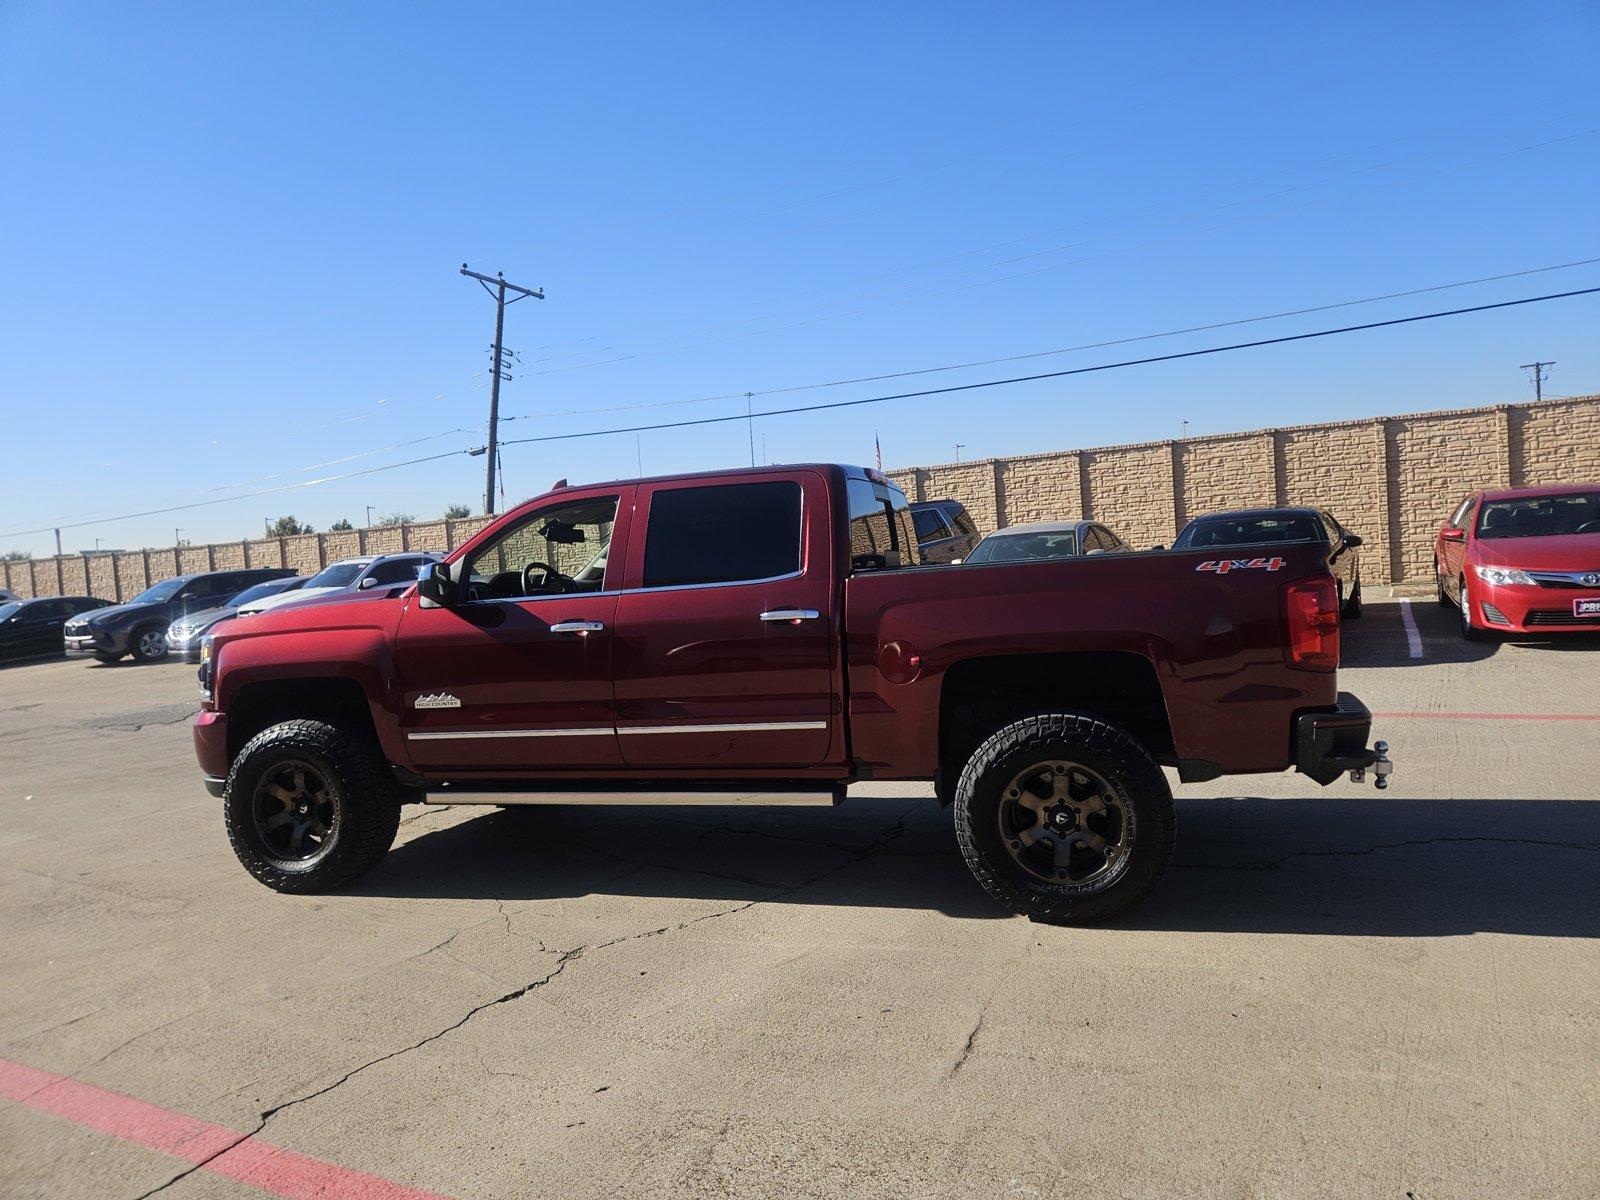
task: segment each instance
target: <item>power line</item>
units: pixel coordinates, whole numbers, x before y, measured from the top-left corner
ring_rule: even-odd
[[[519,414],[502,418],[507,421],[549,418],[683,406],[725,400],[786,394],[960,370],[1142,342],[1357,306],[1600,263],[1600,256],[1564,263],[1321,305],[1304,307],[1262,315],[1060,348],[938,366],[761,390],[711,395],[689,399],[543,413]]]
[[[610,436],[621,433],[639,432],[751,420],[753,416],[771,417],[862,406],[900,400],[971,391],[1283,344],[1600,293],[1600,287],[1582,289],[1266,339],[1030,375],[858,399],[672,422],[502,440],[502,446]],[[240,494],[197,501],[92,520],[48,524],[42,527],[0,533],[0,537],[14,537],[140,518],[301,489],[463,455],[483,454],[483,448],[453,450],[400,462]]]
[[[1299,334],[1051,372],[852,400],[764,411],[756,415],[768,417],[861,406],[891,401],[955,393],[1165,362],[1331,336],[1599,293],[1600,287],[1519,299]],[[745,413],[672,422],[505,440],[505,445],[560,441],[624,433],[697,426],[749,419]]]

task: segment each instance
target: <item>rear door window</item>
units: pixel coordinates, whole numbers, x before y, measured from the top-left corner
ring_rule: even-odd
[[[949,537],[950,533],[943,517],[937,509],[927,508],[912,511],[912,516],[919,542],[929,542]]]
[[[790,480],[657,490],[651,497],[645,545],[643,587],[655,588],[768,579],[798,573],[801,565],[802,509],[800,484]]]

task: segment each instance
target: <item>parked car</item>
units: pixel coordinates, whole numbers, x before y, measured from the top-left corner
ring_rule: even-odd
[[[963,561],[970,564],[1001,562],[1040,561],[1107,552],[1129,552],[1134,549],[1104,525],[1090,521],[1078,521],[1037,523],[1008,527],[985,536]]]
[[[314,597],[324,598],[343,591],[365,591],[373,588],[414,583],[422,566],[443,557],[438,552],[420,551],[348,558],[329,565],[308,579],[304,587],[291,594],[269,597],[242,605],[237,615],[244,616],[269,611],[281,605],[308,602]]]
[[[1364,539],[1348,531],[1327,511],[1309,507],[1281,507],[1243,510],[1205,515],[1191,520],[1173,541],[1172,550],[1188,550],[1234,548],[1251,553],[1246,558],[1218,558],[1205,565],[1224,574],[1254,562],[1261,548],[1296,542],[1315,542],[1326,547],[1328,565],[1335,578],[1341,616],[1354,619],[1362,614],[1362,591],[1359,552]]]
[[[0,604],[13,602],[21,599],[15,593],[4,587],[0,587]]]
[[[220,571],[178,576],[154,584],[128,602],[103,608],[69,620],[64,629],[64,647],[69,656],[92,656],[104,662],[116,661],[128,653],[143,663],[167,657],[166,631],[180,616],[214,607],[218,602],[255,583],[293,575],[292,570],[263,568]]]
[[[221,798],[230,841],[243,866],[264,885],[293,894],[336,888],[372,868],[390,848],[404,802],[508,804],[530,791],[813,790],[842,801],[851,781],[931,779],[938,797],[954,804],[956,838],[972,872],[998,902],[1043,921],[1101,921],[1139,902],[1154,888],[1172,853],[1175,825],[1163,763],[1187,781],[1296,767],[1320,784],[1369,765],[1383,784],[1390,766],[1381,743],[1368,750],[1371,713],[1337,684],[1340,625],[1325,547],[1311,540],[1274,545],[1276,569],[1199,573],[1208,551],[1106,555],[943,571],[888,566],[903,555],[905,497],[880,472],[812,464],[562,487],[511,510],[428,570],[401,598],[273,611],[220,624],[203,646],[194,745],[207,788]],[[577,578],[598,548],[607,548],[598,581]],[[516,595],[483,588],[504,576]]]
[[[945,499],[911,504],[909,508],[917,536],[921,561],[925,563],[948,563],[965,558],[978,543],[979,537],[975,526],[963,505],[959,501]]]
[[[184,661],[198,661],[201,638],[217,623],[232,616],[245,604],[302,589],[308,581],[308,577],[292,576],[257,583],[226,599],[222,604],[180,617],[169,626],[166,633],[167,652]]]
[[[1461,636],[1472,641],[1491,631],[1526,633],[1568,629],[1600,629],[1600,483],[1472,491],[1458,504],[1435,539],[1434,554],[1438,603],[1459,609]]]
[[[13,660],[21,658],[60,654],[63,648],[62,631],[67,620],[78,614],[107,606],[107,601],[91,597],[72,596],[0,601],[0,660]]]

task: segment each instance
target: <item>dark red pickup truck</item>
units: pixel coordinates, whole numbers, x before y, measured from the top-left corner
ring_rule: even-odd
[[[838,465],[804,465],[557,488],[490,525],[400,597],[266,614],[222,623],[202,651],[203,708],[194,725],[197,754],[241,862],[264,884],[288,893],[332,889],[371,869],[391,846],[402,803],[507,803],[550,791],[815,790],[838,798],[856,780],[932,780],[941,802],[953,803],[959,847],[982,886],[1012,910],[1052,922],[1102,920],[1139,901],[1153,889],[1172,853],[1175,824],[1165,765],[1186,781],[1295,768],[1321,783],[1374,765],[1381,786],[1390,763],[1367,747],[1371,714],[1336,686],[1340,623],[1324,546],[1275,545],[1273,558],[1217,559],[1218,551],[1109,554],[1051,562],[921,567],[904,494],[878,473]]]

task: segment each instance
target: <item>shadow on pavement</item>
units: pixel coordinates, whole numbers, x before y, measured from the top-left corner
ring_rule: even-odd
[[[1368,605],[1362,618],[1345,622],[1341,630],[1341,668],[1403,667],[1476,662],[1490,658],[1507,645],[1536,650],[1575,653],[1600,651],[1600,631],[1577,628],[1547,635],[1491,634],[1479,641],[1468,641],[1459,634],[1459,614],[1454,607],[1442,608],[1431,598],[1414,600],[1409,606],[1424,650],[1422,658],[1411,658],[1400,604],[1378,603]]]
[[[1573,801],[1225,798],[1180,800],[1178,854],[1153,898],[1116,923],[1123,929],[1421,937],[1491,932],[1561,937],[1600,937],[1600,803]],[[929,799],[852,798],[839,809],[801,807],[586,805],[489,809],[474,819],[422,834],[398,849],[352,890],[373,895],[531,900],[603,895],[926,909],[961,918],[995,919],[1008,916],[979,890],[957,852],[949,816]]]

